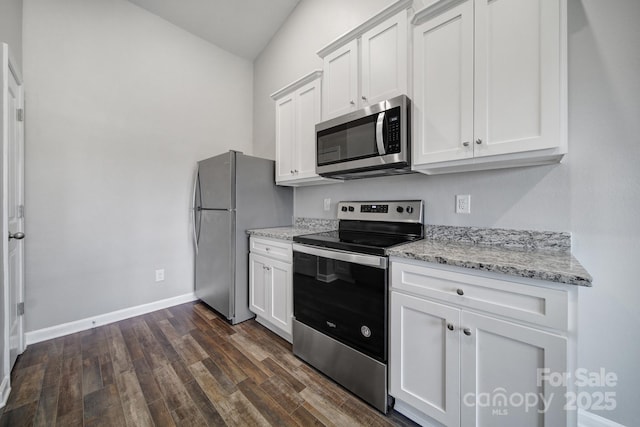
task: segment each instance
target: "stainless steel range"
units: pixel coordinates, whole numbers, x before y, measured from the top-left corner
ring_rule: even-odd
[[[385,414],[388,409],[387,378],[388,334],[388,258],[385,253],[389,247],[423,238],[423,202],[418,200],[403,201],[361,202],[339,202],[338,207],[339,230],[305,235],[294,237],[293,252],[293,290],[294,296],[293,353]]]

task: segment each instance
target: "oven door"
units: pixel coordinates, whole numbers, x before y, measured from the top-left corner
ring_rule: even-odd
[[[358,254],[293,244],[293,283],[294,317],[298,321],[381,362],[387,362],[387,269],[388,259],[384,257]]]

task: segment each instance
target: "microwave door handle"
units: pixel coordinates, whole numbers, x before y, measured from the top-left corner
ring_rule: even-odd
[[[378,116],[376,126],[376,143],[379,155],[385,155],[386,153],[384,142],[383,126],[385,117],[385,113],[383,110]]]

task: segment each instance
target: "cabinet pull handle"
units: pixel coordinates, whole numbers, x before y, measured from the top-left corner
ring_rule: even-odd
[[[290,170],[290,173],[292,174],[295,172],[292,170]]]
[[[448,323],[447,325],[447,329],[451,331],[455,330],[454,329],[454,327],[452,323]]]
[[[459,289],[456,290],[456,293],[461,296],[465,295],[464,294],[464,291],[463,290],[459,288]]]
[[[355,103],[352,99],[350,102],[351,105],[355,105]]]
[[[467,141],[465,141],[464,143],[463,141],[463,146],[467,147],[471,144]]]
[[[482,144],[482,140],[480,139],[478,139],[474,142],[479,145]]]
[[[367,97],[363,95],[361,98],[362,98],[362,100],[366,101],[367,99]]]
[[[294,173],[296,173],[296,175],[299,171],[294,169]]]
[[[465,328],[464,327],[463,332],[466,336],[470,336],[471,334],[471,330],[469,328]]]

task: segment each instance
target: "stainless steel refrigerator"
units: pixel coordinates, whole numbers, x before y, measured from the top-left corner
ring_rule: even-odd
[[[193,223],[196,253],[195,262],[195,294],[203,301],[235,324],[254,317],[248,306],[248,242],[247,229],[287,225],[292,224],[293,204],[293,192],[291,188],[275,186],[275,166],[273,161],[245,155],[240,152],[231,151],[199,162],[194,189]]]

